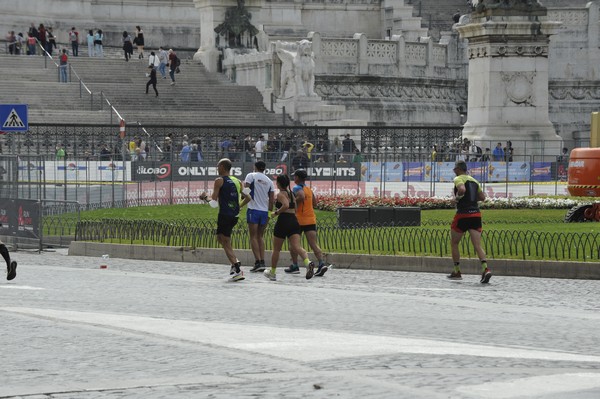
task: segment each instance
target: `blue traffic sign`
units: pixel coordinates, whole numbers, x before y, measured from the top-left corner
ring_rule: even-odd
[[[11,132],[9,131],[18,132],[24,132],[29,130],[28,123],[28,104],[0,104],[0,131]]]

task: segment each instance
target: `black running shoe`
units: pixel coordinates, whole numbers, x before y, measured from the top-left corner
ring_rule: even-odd
[[[329,268],[330,267],[324,264],[323,264],[321,265],[320,265],[314,275],[315,276],[321,277],[322,276],[328,271]]]
[[[285,271],[283,272],[290,274],[300,274],[300,270],[298,265],[291,265],[283,270]]]
[[[16,276],[17,261],[13,261],[12,260],[8,268],[7,269],[7,280],[13,280]]]
[[[488,284],[492,276],[492,274],[488,268],[487,268],[483,271],[482,276],[480,282],[483,284]]]
[[[256,262],[254,266],[250,269],[250,272],[256,273],[257,272],[263,272],[265,269],[265,265],[259,262]]]

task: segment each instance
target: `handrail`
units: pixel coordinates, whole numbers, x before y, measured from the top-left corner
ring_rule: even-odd
[[[91,103],[93,103],[93,93],[83,80],[78,74],[71,64],[69,64],[69,68],[71,73],[71,82],[73,74],[74,74],[80,85],[80,99],[82,95],[81,91],[83,87],[91,97]],[[111,117],[110,123],[112,123],[112,111],[116,114],[120,121],[125,121],[125,120],[102,91],[100,92],[101,100],[105,101],[111,110]],[[59,65],[41,44],[38,38],[36,38],[36,43],[42,50],[45,56],[45,61],[48,57],[55,65],[58,69]]]
[[[153,136],[149,134],[145,128],[143,127],[139,121],[136,122],[138,125],[146,135],[148,137],[152,140],[153,146],[162,154],[164,153],[162,149],[158,144]]]

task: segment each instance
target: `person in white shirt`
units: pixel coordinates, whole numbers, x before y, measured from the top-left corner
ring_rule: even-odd
[[[265,270],[265,248],[264,235],[269,219],[269,211],[272,210],[274,203],[274,192],[275,188],[272,180],[264,173],[266,166],[265,161],[257,161],[254,166],[254,172],[248,174],[245,179],[245,190],[249,189],[249,196],[244,199],[241,206],[248,204],[247,217],[247,222],[249,230],[251,247],[255,258],[255,266],[249,271],[254,272],[260,272]]]
[[[255,144],[255,155],[256,161],[258,161],[262,159],[262,155],[264,148],[265,145],[264,136],[260,135],[259,139]]]
[[[152,51],[148,59],[149,63],[148,65],[153,67],[155,70],[159,67],[160,63],[159,57],[156,55],[154,51]]]

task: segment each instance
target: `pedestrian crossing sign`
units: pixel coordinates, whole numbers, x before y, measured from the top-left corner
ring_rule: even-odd
[[[28,104],[0,104],[0,131],[9,132],[24,132],[29,130],[28,121]]]

